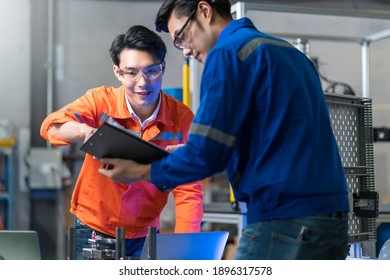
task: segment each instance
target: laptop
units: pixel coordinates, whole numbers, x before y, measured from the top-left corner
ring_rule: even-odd
[[[216,231],[214,232],[180,233],[173,233],[155,234],[155,240],[153,240],[153,235],[148,234],[143,249],[141,256],[141,260],[150,260],[154,259],[159,260],[221,260],[228,238],[229,232],[221,231]]]
[[[0,230],[0,260],[40,260],[41,256],[39,240],[38,233],[35,231],[25,230]]]

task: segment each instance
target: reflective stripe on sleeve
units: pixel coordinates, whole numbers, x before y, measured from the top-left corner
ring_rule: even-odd
[[[181,141],[183,140],[183,133],[181,132],[176,133],[174,132],[161,132],[152,139],[150,140],[161,140],[168,141],[172,140]]]
[[[65,108],[65,112],[66,111],[70,113],[76,118],[77,118],[77,119],[80,123],[84,123],[83,122],[82,116],[78,113],[72,111],[67,108]]]
[[[233,147],[235,143],[236,139],[236,137],[223,132],[223,131],[217,129],[206,125],[193,123],[190,129],[190,133],[193,134],[200,135],[214,140],[229,147]]]

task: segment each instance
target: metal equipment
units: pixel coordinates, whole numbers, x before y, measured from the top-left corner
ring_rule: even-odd
[[[351,248],[350,253],[351,257],[374,257],[375,253],[376,229],[376,219],[378,215],[378,195],[375,191],[374,176],[373,141],[372,116],[372,103],[370,98],[362,98],[345,95],[337,95],[325,94],[332,123],[333,130],[338,146],[348,184],[351,211],[349,214],[349,231]]]
[[[109,238],[98,238],[94,239],[92,238],[88,240],[88,242],[92,246],[89,248],[83,248],[83,255],[84,259],[97,260],[110,260],[116,259],[115,254],[115,250],[110,248],[115,245],[115,239]]]
[[[93,260],[122,260],[126,258],[125,255],[126,242],[125,235],[125,228],[116,228],[116,238],[104,238],[100,236],[95,234],[94,231],[88,242],[92,247],[84,248],[82,254],[84,259]],[[75,259],[75,240],[76,236],[74,228],[69,228],[68,233],[68,259]]]

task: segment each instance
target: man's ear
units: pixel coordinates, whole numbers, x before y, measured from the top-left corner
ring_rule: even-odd
[[[121,81],[121,76],[119,72],[119,66],[115,65],[113,67],[113,71],[118,80]]]
[[[206,19],[210,20],[213,14],[213,10],[209,3],[205,1],[200,1],[198,4],[198,9],[201,16]]]
[[[166,63],[165,59],[162,63],[162,74],[164,75],[166,67]]]

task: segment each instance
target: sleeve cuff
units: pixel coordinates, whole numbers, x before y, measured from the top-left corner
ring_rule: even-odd
[[[153,162],[151,165],[150,172],[150,176],[153,183],[157,188],[159,190],[163,192],[165,191],[169,192],[173,190],[175,188],[173,187],[167,186],[167,185],[164,181],[164,173],[161,167],[162,162],[161,160],[159,161]]]

